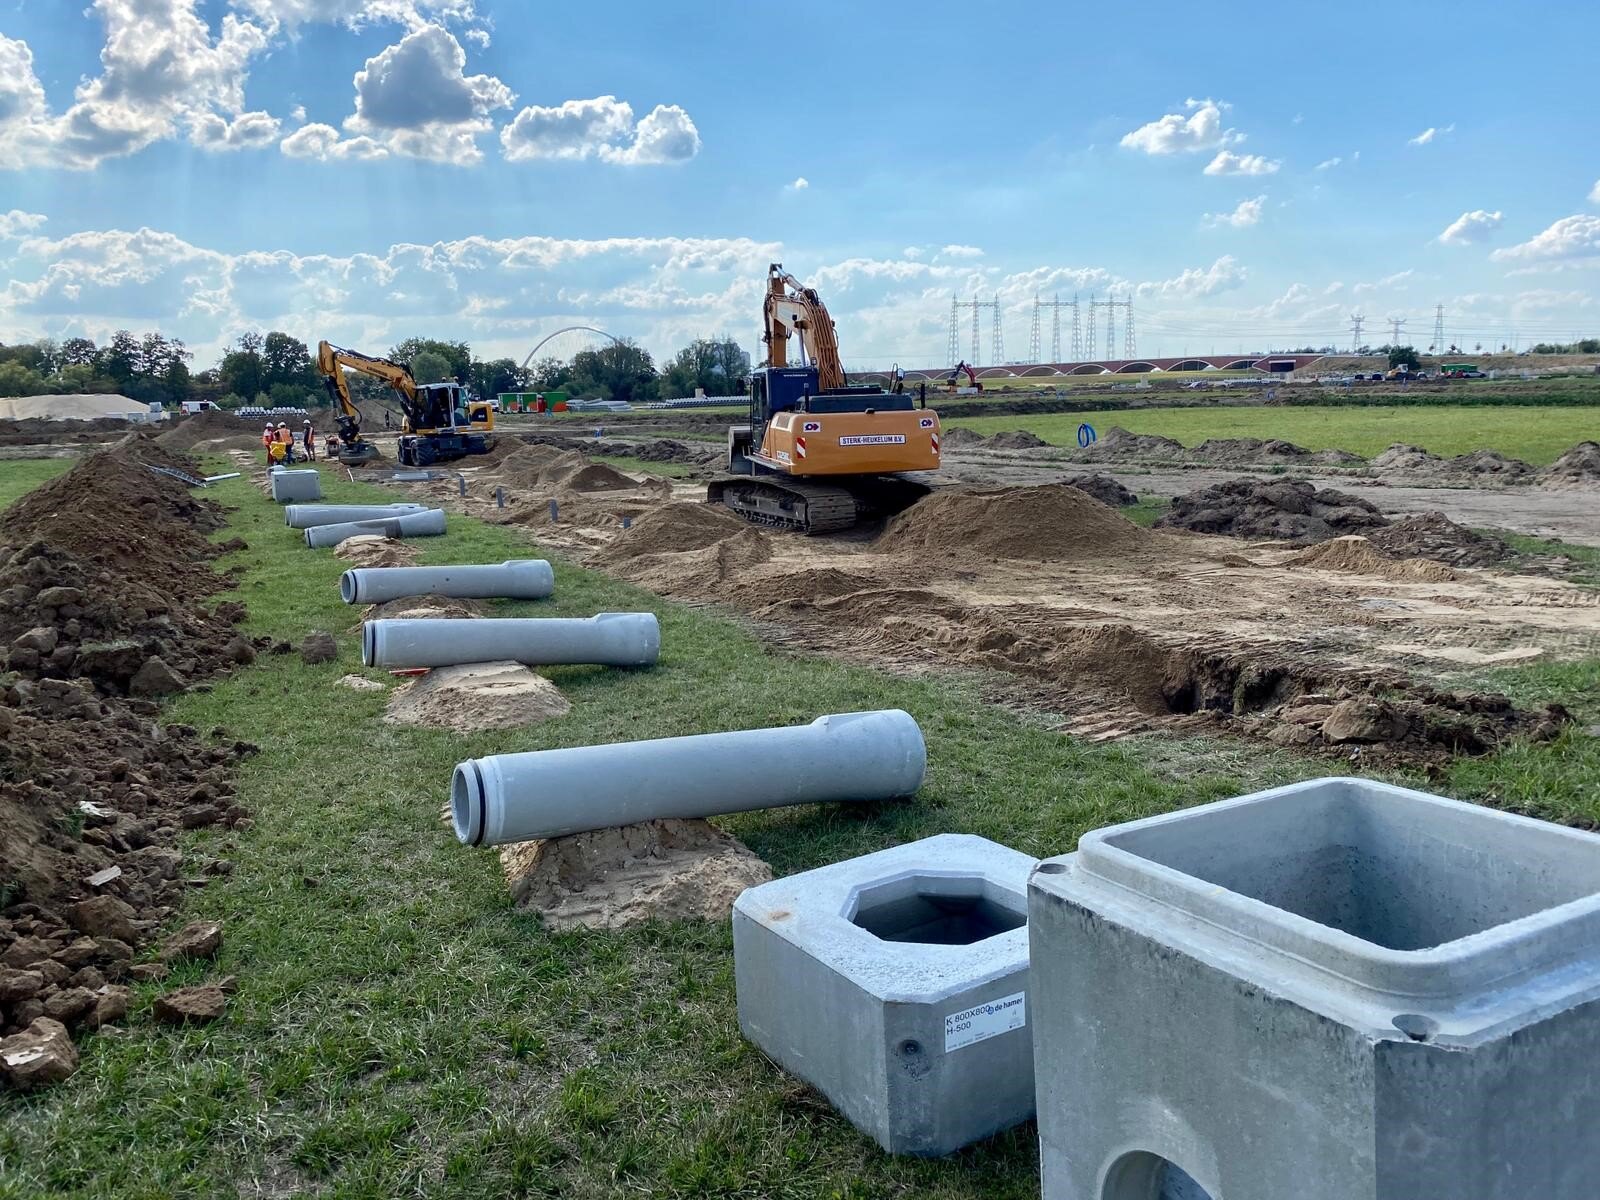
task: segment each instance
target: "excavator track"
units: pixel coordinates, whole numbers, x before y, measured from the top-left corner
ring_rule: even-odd
[[[812,535],[845,529],[855,525],[860,515],[856,496],[846,488],[800,480],[771,477],[735,476],[713,481],[708,488],[708,502],[722,504],[745,520],[761,526]]]

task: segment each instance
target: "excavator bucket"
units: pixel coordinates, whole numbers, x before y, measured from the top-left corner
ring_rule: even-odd
[[[377,446],[369,441],[363,440],[353,446],[341,446],[337,456],[338,461],[344,464],[353,466],[366,464],[379,460],[382,456]]]

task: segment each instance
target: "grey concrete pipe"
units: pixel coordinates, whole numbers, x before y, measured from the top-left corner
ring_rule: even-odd
[[[426,506],[413,503],[397,503],[380,505],[346,505],[292,504],[285,507],[285,520],[288,527],[296,529],[305,529],[320,525],[386,518],[409,512],[426,511]]]
[[[303,530],[307,547],[318,548],[334,546],[349,538],[362,535],[378,535],[394,538],[443,535],[446,531],[446,518],[443,510],[433,509],[396,514],[383,518],[342,523],[316,525]]]
[[[269,483],[271,498],[278,503],[288,503],[320,500],[322,496],[320,472],[313,470],[289,470],[275,468],[269,472]]]
[[[501,564],[360,568],[346,571],[340,579],[340,595],[347,604],[379,603],[405,597],[436,595],[457,598],[478,598],[538,599],[550,596],[554,589],[553,569],[546,560],[512,560]]]
[[[490,756],[459,763],[452,778],[452,821],[459,840],[466,845],[489,846],[564,835],[653,819],[690,818],[796,804],[889,799],[914,794],[924,778],[926,756],[923,738],[914,718],[899,709],[823,716],[807,725]]]
[[[659,655],[660,637],[657,619],[652,613],[602,613],[589,618],[389,619],[368,621],[363,624],[362,654],[364,665],[389,670],[511,660],[530,665],[593,664],[629,667],[654,665]]]

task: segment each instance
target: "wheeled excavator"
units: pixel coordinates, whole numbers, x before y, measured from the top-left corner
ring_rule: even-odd
[[[347,368],[385,383],[397,397],[402,417],[398,456],[401,465],[422,467],[487,452],[493,447],[494,409],[487,401],[467,401],[464,388],[454,382],[418,385],[407,365],[341,348],[322,340],[318,345],[317,366],[334,405],[341,444],[338,461],[354,464],[372,461],[379,455],[376,447],[361,435],[362,414],[352,400],[344,372]]]
[[[801,284],[779,264],[770,265],[764,307],[766,364],[750,376],[748,422],[728,429],[727,475],[710,482],[707,498],[753,523],[812,535],[850,528],[863,517],[898,512],[926,494],[928,486],[903,477],[902,473],[934,471],[940,467],[940,424],[936,412],[916,408],[910,395],[849,383],[840,359],[834,324],[816,291]],[[798,341],[800,365],[789,365],[789,340]]]

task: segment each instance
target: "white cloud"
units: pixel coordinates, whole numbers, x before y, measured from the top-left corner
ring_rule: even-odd
[[[1339,166],[1343,161],[1342,157],[1336,156],[1318,163],[1314,169],[1318,171],[1325,171]]]
[[[354,74],[355,113],[344,122],[345,131],[374,138],[397,154],[460,165],[482,161],[476,138],[492,129],[489,112],[511,106],[516,93],[493,75],[465,75],[466,53],[455,37],[441,25],[423,24],[366,61],[364,68]]]
[[[1589,193],[1588,198],[1591,203],[1600,204],[1600,180],[1597,181]]]
[[[267,46],[272,30],[229,13],[223,17],[216,38],[196,9],[196,0],[96,0],[93,7],[106,29],[99,75],[79,82],[72,105],[63,113],[51,114],[33,67],[31,50],[23,41],[0,37],[0,167],[13,169],[36,166],[88,169],[107,158],[130,154],[174,135],[181,124],[204,145],[219,144],[211,115],[242,117],[244,84],[250,60]],[[247,145],[261,126],[257,114],[249,114],[237,144]]]
[[[1218,153],[1204,169],[1203,174],[1213,176],[1234,175],[1258,176],[1276,173],[1281,168],[1281,160],[1270,160],[1258,155],[1237,155],[1230,151],[1224,150]]]
[[[955,244],[950,244],[942,247],[937,253],[938,257],[949,259],[974,259],[982,257],[984,252],[981,248],[969,245]]]
[[[808,189],[810,186],[809,182],[804,176],[800,176],[786,186],[786,190],[793,191],[800,191]]]
[[[1352,293],[1356,295],[1370,294],[1384,289],[1399,290],[1404,290],[1406,281],[1414,275],[1414,269],[1406,269],[1389,275],[1376,281],[1356,284],[1352,289]]]
[[[383,22],[393,22],[414,30],[431,21],[440,22],[447,19],[470,21],[476,17],[473,0],[231,0],[232,7],[247,13],[266,23],[280,24],[291,29],[303,24],[322,23],[339,23],[358,30],[366,26]]]
[[[291,119],[297,122],[304,122],[307,116],[307,112],[304,106],[297,104],[291,110]]]
[[[1227,104],[1209,99],[1201,100],[1189,99],[1184,103],[1189,115],[1179,113],[1167,114],[1132,131],[1122,137],[1120,143],[1123,147],[1154,155],[1159,155],[1206,150],[1229,144],[1240,139],[1234,131],[1222,128],[1222,113]]]
[[[1438,138],[1454,132],[1455,123],[1440,128],[1430,127],[1408,140],[1408,145],[1420,146],[1430,144]]]
[[[1240,287],[1247,276],[1247,271],[1231,256],[1221,256],[1206,271],[1191,267],[1170,280],[1138,284],[1133,292],[1140,298],[1188,299],[1213,295]]]
[[[583,100],[569,100],[558,106],[527,106],[500,133],[504,156],[509,161],[600,159],[623,165],[643,165],[685,161],[697,154],[701,144],[695,124],[681,107],[661,105],[635,124],[632,106],[610,95]]]
[[[1600,217],[1588,215],[1573,215],[1556,221],[1545,230],[1526,242],[1494,251],[1490,257],[1497,261],[1526,261],[1556,267],[1600,258]]]
[[[350,160],[367,161],[388,158],[388,148],[368,136],[342,138],[338,130],[324,123],[312,123],[304,126],[285,137],[280,144],[280,151],[287,156],[322,161]]]
[[[195,145],[212,150],[226,150],[264,147],[277,141],[281,123],[278,119],[263,111],[254,111],[241,114],[231,122],[213,113],[202,114],[192,120],[190,126],[190,139]]]
[[[1202,221],[1207,225],[1214,227],[1226,225],[1236,229],[1248,228],[1259,223],[1262,217],[1266,196],[1262,195],[1251,199],[1242,200],[1231,213],[1206,214]]]
[[[486,50],[490,47],[492,40],[490,32],[486,29],[480,28],[467,29],[463,34],[464,39],[471,42],[482,50]]]
[[[1341,281],[1332,281],[1324,288],[1323,295],[1333,295],[1340,291],[1344,286]]]
[[[47,218],[42,214],[31,213],[13,208],[10,212],[0,213],[0,240],[15,238],[38,229],[46,222]]]
[[[1442,244],[1457,245],[1468,245],[1486,240],[1503,223],[1503,213],[1499,211],[1489,212],[1481,209],[1465,212],[1439,235],[1437,240]]]

